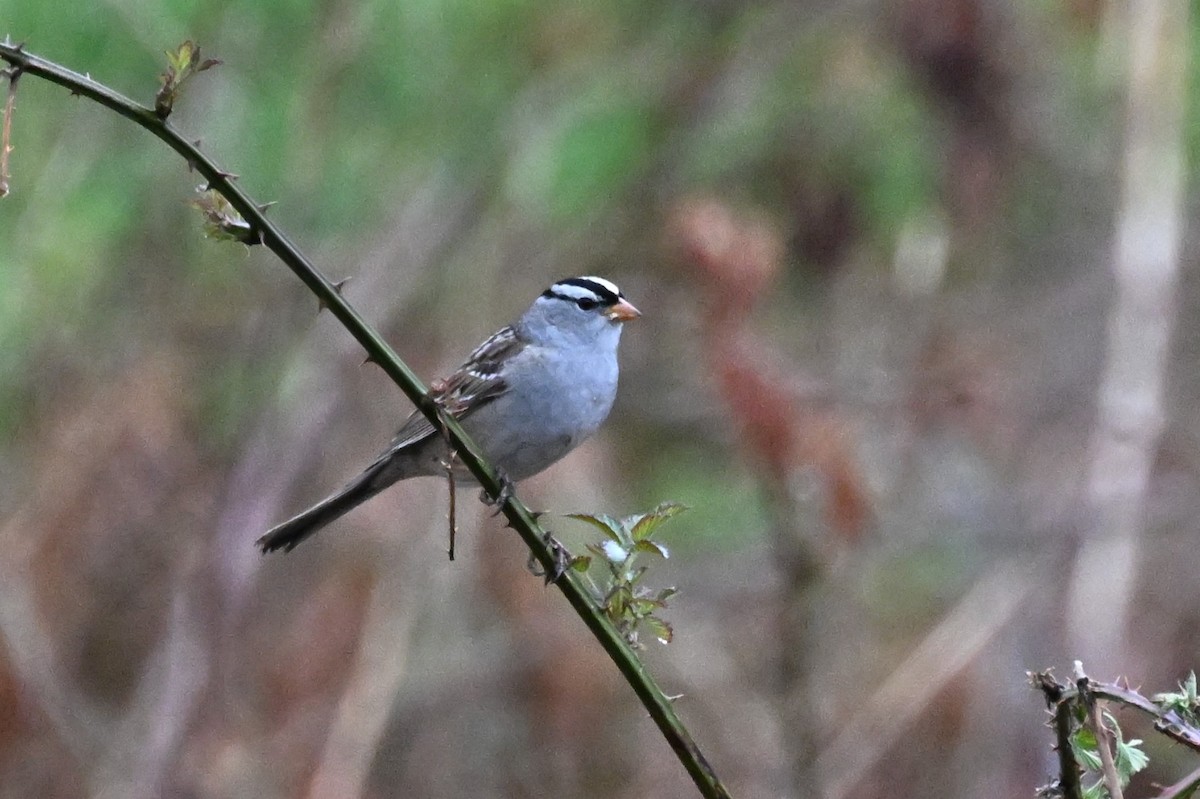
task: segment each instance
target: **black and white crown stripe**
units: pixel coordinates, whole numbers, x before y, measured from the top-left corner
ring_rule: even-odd
[[[615,305],[624,298],[620,289],[610,281],[599,277],[589,276],[585,277],[576,277],[560,280],[543,292],[543,297],[550,297],[576,303],[580,301],[591,301],[599,305],[607,307]]]
[[[562,279],[544,291],[542,297],[558,299],[578,304],[582,308],[609,307],[616,305],[624,299],[624,295],[614,283],[603,278],[587,276]],[[499,379],[503,371],[504,363],[512,348],[519,343],[516,331],[512,326],[506,326],[495,333],[472,352],[461,370],[476,380],[487,382]]]

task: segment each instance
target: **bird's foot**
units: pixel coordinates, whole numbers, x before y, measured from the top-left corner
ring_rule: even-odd
[[[499,494],[494,498],[485,490],[481,490],[480,500],[486,505],[495,508],[493,516],[497,515],[501,512],[504,505],[513,495],[514,489],[514,484],[503,471],[498,469],[496,474],[500,487]]]
[[[548,531],[542,539],[553,556],[553,566],[548,569],[543,569],[541,564],[531,551],[527,565],[528,570],[536,576],[544,578],[546,585],[557,582],[571,565],[572,559],[569,550]]]

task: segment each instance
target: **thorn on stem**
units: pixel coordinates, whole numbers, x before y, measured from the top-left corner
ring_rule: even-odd
[[[351,279],[348,277],[332,284],[335,291],[341,297],[343,286]],[[318,296],[318,313],[325,311],[329,306],[324,297]]]

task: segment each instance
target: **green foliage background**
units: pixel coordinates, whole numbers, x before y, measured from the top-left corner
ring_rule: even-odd
[[[472,0],[62,4],[0,0],[0,34],[150,105],[167,49],[191,38],[224,64],[191,80],[171,120],[233,172],[331,278],[353,277],[346,291],[422,374],[433,378],[559,276],[596,273],[615,278],[646,317],[625,333],[621,400],[602,436],[521,493],[551,510],[624,514],[675,499],[695,508],[663,532],[672,555],[654,584],[680,586],[667,614],[677,640],[651,659],[670,692],[682,687],[693,732],[738,796],[801,795],[795,729],[813,730],[815,753],[826,755],[864,700],[997,563],[1019,552],[1050,563],[1088,520],[1077,500],[1104,350],[1125,106],[1120,15],[1098,3],[915,1],[896,3]],[[2,796],[99,794],[123,760],[70,752],[16,640],[49,640],[64,683],[103,709],[94,740],[113,737],[171,629],[171,603],[187,598],[206,671],[169,747],[149,766],[124,770],[163,795],[303,795],[322,767],[359,775],[355,795],[540,795],[534,773],[558,796],[686,796],[691,789],[601,660],[573,648],[585,636],[523,572],[520,548],[486,523],[464,525],[465,557],[444,563],[441,486],[398,490],[291,557],[260,562],[250,544],[263,529],[339,485],[379,449],[408,409],[281,265],[262,252],[205,240],[190,201],[199,179],[145,131],[29,77],[18,84],[11,196],[0,202],[0,518],[7,585],[24,585],[40,613],[25,639],[1,613],[0,714],[0,768],[25,765]],[[1052,770],[1036,696],[1022,694],[1023,670],[1068,661],[1060,588],[1051,579],[1016,618],[999,622],[982,655],[932,688],[932,700],[896,736],[861,745],[870,762],[849,794],[1013,796]],[[1177,597],[1194,596],[1200,417],[1194,232],[1187,231],[1164,439],[1150,490],[1141,586],[1128,650],[1088,671],[1136,671],[1145,683],[1171,685],[1195,663],[1196,627]],[[794,472],[776,482],[746,436],[762,409],[726,403],[708,326],[719,314],[681,253],[679,222],[694,199],[714,202],[778,253],[766,292],[732,340],[752,342],[750,364],[796,396]],[[395,666],[358,771],[328,754],[343,698],[368,679],[355,665],[382,639]],[[1188,210],[1195,209],[1200,54],[1189,20],[1185,151]],[[814,584],[801,583],[780,550],[797,536],[818,540],[824,564]],[[870,504],[865,521],[847,522],[827,488],[833,466]],[[800,627],[807,663],[788,673],[780,646]],[[1151,746],[1149,780],[1168,783],[1174,757]],[[814,691],[805,702],[779,692],[789,679]],[[808,604],[807,623],[787,622],[788,602]],[[912,262],[934,277],[921,289]],[[385,597],[395,615],[368,612]]]

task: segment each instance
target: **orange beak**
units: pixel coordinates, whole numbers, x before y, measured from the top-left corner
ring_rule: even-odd
[[[619,322],[625,322],[633,320],[641,316],[640,311],[625,299],[621,299],[615,304],[604,311],[604,315],[611,320]]]

